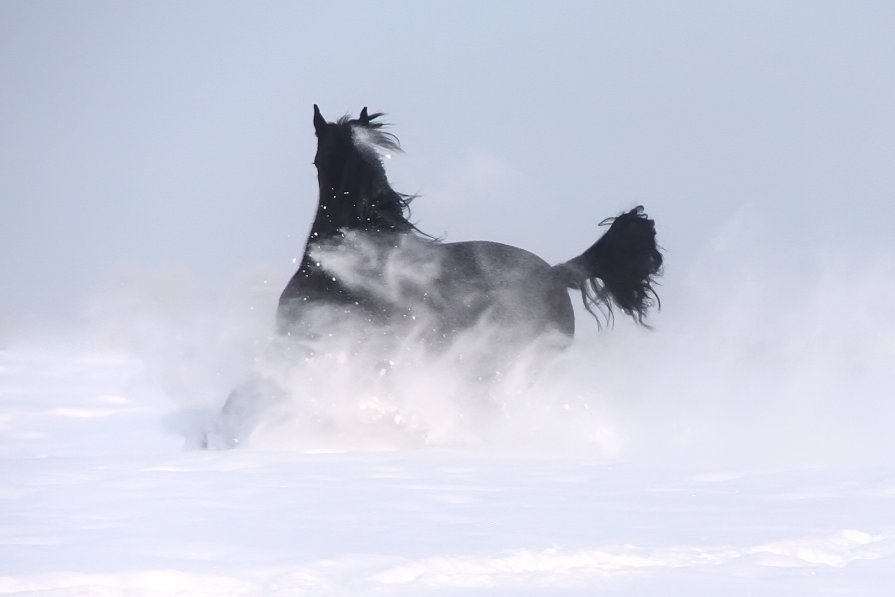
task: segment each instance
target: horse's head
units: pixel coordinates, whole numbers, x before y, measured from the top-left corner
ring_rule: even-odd
[[[318,173],[320,196],[315,231],[321,233],[330,233],[344,228],[406,231],[413,228],[404,216],[409,198],[394,191],[390,186],[379,155],[380,151],[401,151],[397,138],[381,130],[383,124],[377,121],[381,113],[369,114],[365,106],[356,120],[344,116],[336,122],[327,122],[315,103],[313,120],[317,142],[317,150],[314,160]]]

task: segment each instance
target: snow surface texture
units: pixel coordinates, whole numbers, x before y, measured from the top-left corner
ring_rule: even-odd
[[[693,272],[691,296],[649,333],[623,322],[600,335],[580,316],[577,342],[533,379],[509,369],[483,398],[443,360],[410,354],[403,362],[352,360],[335,345],[309,363],[276,366],[270,321],[277,292],[266,284],[242,299],[217,302],[178,278],[144,276],[119,285],[127,291],[105,294],[95,307],[100,339],[64,350],[39,342],[0,351],[0,593],[63,595],[528,595],[889,595],[895,583],[895,478],[890,367],[895,351],[891,324],[872,317],[883,310],[890,271],[871,266],[831,272],[803,290],[799,312],[778,309],[774,284],[757,285],[741,271],[721,302],[698,290],[706,272]],[[196,436],[214,423],[228,391],[260,370],[290,387],[287,398],[254,413],[237,450],[194,450]]]

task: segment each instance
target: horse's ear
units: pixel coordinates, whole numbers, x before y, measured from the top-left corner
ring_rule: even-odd
[[[317,104],[314,104],[314,116],[313,121],[316,135],[319,137],[325,130],[327,123],[323,117],[321,113]]]
[[[368,113],[368,110],[366,106],[364,106],[360,114],[359,121],[362,125],[369,125],[370,121]]]

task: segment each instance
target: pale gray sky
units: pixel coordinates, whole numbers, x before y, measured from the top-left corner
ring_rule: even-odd
[[[226,280],[237,271],[271,267],[286,283],[302,245],[316,201],[311,107],[316,101],[330,120],[364,106],[388,112],[407,153],[388,164],[396,189],[424,194],[414,212],[422,229],[454,239],[483,238],[517,244],[556,262],[572,257],[594,241],[597,221],[642,201],[656,219],[669,262],[664,292],[674,298],[676,281],[713,251],[729,251],[719,263],[734,273],[745,263],[799,276],[818,269],[825,259],[891,259],[895,188],[895,4],[888,2],[248,2],[42,2],[6,0],[0,4],[0,320],[35,323],[76,319],[86,299],[121,268],[183,267],[201,281]]]

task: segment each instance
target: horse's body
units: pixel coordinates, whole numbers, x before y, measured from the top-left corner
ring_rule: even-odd
[[[574,313],[568,289],[580,290],[587,308],[596,315],[598,308],[610,317],[614,305],[641,323],[655,296],[652,286],[663,260],[656,246],[654,223],[638,207],[613,219],[609,231],[580,257],[554,267],[532,253],[509,245],[485,241],[443,243],[425,236],[406,218],[410,197],[395,192],[389,184],[377,151],[399,149],[396,138],[381,130],[380,114],[368,115],[366,107],[354,121],[345,117],[335,123],[326,122],[315,104],[314,124],[319,146],[315,158],[320,193],[317,212],[300,266],[281,295],[278,311],[278,328],[286,334],[315,335],[326,330],[316,330],[306,315],[321,306],[395,328],[408,321],[426,320],[430,338],[450,338],[484,320],[530,340],[554,331],[568,338],[574,334]]]
[[[311,248],[310,271],[299,269],[281,296],[278,317],[281,331],[306,337],[321,332],[313,328],[318,321],[306,322],[304,315],[316,306],[396,331],[419,324],[428,326],[424,335],[429,341],[448,339],[486,319],[509,331],[526,332],[533,338],[553,330],[570,337],[574,331],[574,312],[566,288],[548,263],[528,251],[500,243],[483,241],[440,243],[416,236],[385,233],[348,233],[331,244]]]

